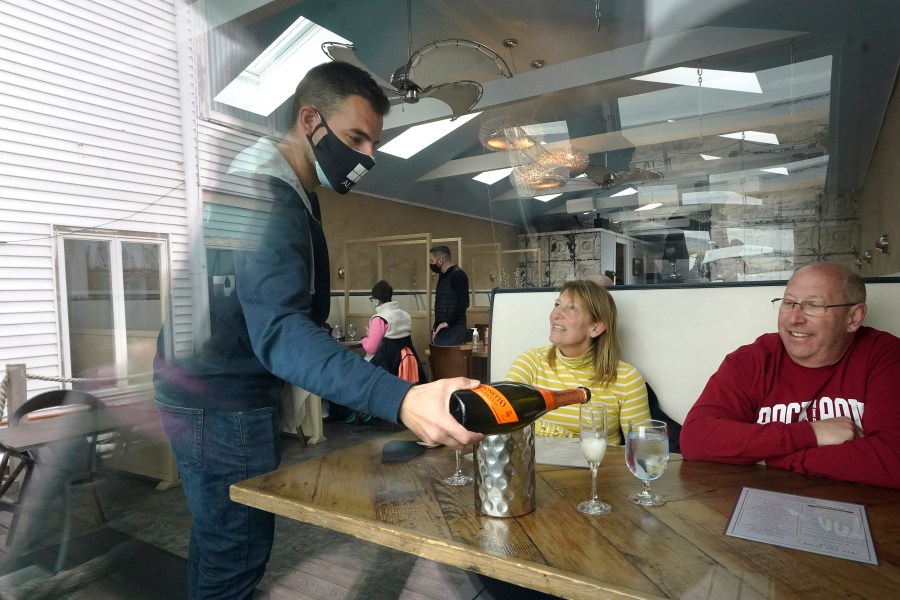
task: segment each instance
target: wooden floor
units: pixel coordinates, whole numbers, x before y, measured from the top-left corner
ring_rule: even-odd
[[[109,519],[105,526],[97,522],[96,514],[87,503],[76,504],[74,541],[70,548],[65,571],[50,580],[60,537],[60,520],[51,517],[61,511],[61,501],[51,509],[45,532],[24,551],[19,542],[9,547],[4,544],[11,513],[0,513],[0,598],[64,598],[102,600],[180,600],[185,597],[186,563],[190,518],[181,488],[158,492],[153,481],[126,474],[114,474],[104,492],[104,503]],[[290,600],[394,600],[457,600],[547,597],[523,589],[480,578],[470,573],[327,530],[278,517],[275,541],[267,572],[257,589],[255,599]],[[289,464],[352,445],[385,433],[385,429],[374,426],[351,426],[341,421],[325,424],[326,441],[305,449],[297,439],[285,437],[282,464]],[[54,581],[67,578],[85,584],[72,592],[43,595],[33,591],[51,587]],[[127,560],[115,561],[113,567],[103,561],[127,551]],[[15,577],[32,579],[32,583],[13,581]],[[85,581],[105,569],[101,576]],[[27,590],[33,586],[27,595],[15,594]]]

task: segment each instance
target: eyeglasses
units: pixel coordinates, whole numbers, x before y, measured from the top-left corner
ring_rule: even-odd
[[[370,296],[369,299],[370,302],[374,304],[375,304],[379,301],[373,296]]]
[[[797,306],[799,306],[803,314],[810,316],[819,316],[824,314],[830,308],[855,306],[858,303],[827,304],[811,301],[804,301],[800,302],[791,300],[784,298],[776,298],[771,301],[774,306],[778,306],[779,310],[783,312],[791,312]]]

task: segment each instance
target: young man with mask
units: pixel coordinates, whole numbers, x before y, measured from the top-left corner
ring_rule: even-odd
[[[434,300],[435,318],[432,333],[432,344],[447,346],[463,344],[466,340],[467,325],[466,318],[466,311],[469,305],[469,283],[466,273],[459,267],[453,263],[449,247],[442,245],[430,248],[429,265],[432,272],[439,274]]]
[[[461,377],[416,387],[368,363],[330,338],[321,327],[328,315],[330,303],[329,261],[315,188],[322,185],[344,195],[375,163],[373,156],[389,106],[386,96],[366,72],[346,63],[332,62],[313,68],[297,86],[292,108],[293,124],[282,140],[262,139],[236,157],[230,172],[256,185],[257,196],[271,202],[266,224],[255,249],[234,253],[236,298],[215,316],[215,332],[197,354],[168,362],[163,351],[157,354],[155,381],[157,404],[164,429],[172,444],[192,517],[188,572],[190,599],[250,598],[264,573],[273,540],[274,515],[229,501],[229,485],[277,469],[279,462],[279,395],[284,380],[357,410],[394,422],[402,422],[422,440],[460,448],[483,438],[464,429],[449,415],[449,395],[456,389],[472,387],[475,382]]]

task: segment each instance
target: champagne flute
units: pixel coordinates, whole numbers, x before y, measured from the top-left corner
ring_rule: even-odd
[[[669,456],[669,447],[667,426],[665,422],[657,420],[630,421],[626,433],[626,463],[630,471],[637,477],[643,481],[643,490],[639,493],[630,494],[628,498],[631,502],[643,506],[663,506],[667,499],[650,491],[650,481],[657,479],[663,474],[666,468]]]
[[[357,330],[354,324],[350,323],[348,326],[347,333],[349,337],[350,341],[354,341],[357,334]]]
[[[584,455],[590,465],[591,477],[591,498],[577,505],[577,509],[584,514],[593,515],[607,515],[612,510],[609,505],[599,500],[596,489],[596,482],[597,472],[606,450],[607,444],[607,417],[605,404],[590,402],[580,405],[579,418],[580,443]]]
[[[473,482],[473,478],[462,473],[460,461],[461,453],[459,450],[455,450],[456,469],[454,474],[444,479],[443,483],[453,486],[459,486],[466,485]]]
[[[340,341],[343,336],[343,334],[342,329],[340,325],[335,325],[332,330],[332,336],[336,341]]]

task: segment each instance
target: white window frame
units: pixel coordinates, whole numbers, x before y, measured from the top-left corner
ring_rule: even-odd
[[[194,38],[196,42],[194,47],[198,57],[195,70],[199,84],[198,89],[200,100],[198,106],[201,119],[251,133],[274,136],[287,133],[277,126],[278,108],[265,118],[265,125],[245,120],[235,116],[215,110],[213,99],[215,95],[210,88],[211,84],[209,70],[212,66],[214,59],[209,56],[208,39],[210,32],[196,28]],[[199,19],[198,27],[202,25],[202,19]]]
[[[101,394],[117,391],[132,391],[153,386],[145,383],[134,385],[128,385],[128,349],[126,327],[124,282],[122,271],[122,243],[154,244],[160,247],[160,298],[163,323],[166,327],[166,316],[170,311],[168,236],[148,233],[97,231],[88,231],[81,229],[76,233],[69,233],[62,229],[57,232],[56,246],[57,262],[56,260],[60,330],[60,342],[62,353],[61,371],[64,377],[73,377],[68,302],[68,283],[66,279],[65,246],[66,240],[80,240],[106,242],[110,243],[110,279],[115,357],[115,376],[118,380],[114,386],[106,387],[99,390]]]

